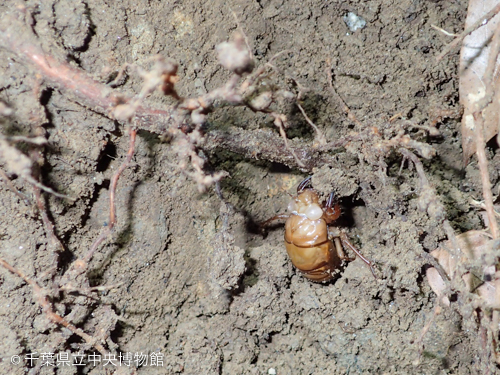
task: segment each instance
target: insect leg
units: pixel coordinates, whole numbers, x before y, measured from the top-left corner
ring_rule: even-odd
[[[337,253],[340,259],[344,261],[351,261],[355,260],[355,257],[351,258],[347,257],[344,251],[340,240],[339,237],[335,237],[334,239],[333,237],[333,242],[334,242]]]
[[[374,270],[373,263],[362,255],[358,249],[351,243],[347,236],[344,232],[340,232],[340,238],[342,242],[342,244],[350,249],[364,262],[368,265],[374,277],[377,279],[377,277]]]
[[[260,224],[258,225],[263,229],[272,225],[275,221],[283,219],[288,219],[290,215],[288,214],[280,214],[271,218]]]

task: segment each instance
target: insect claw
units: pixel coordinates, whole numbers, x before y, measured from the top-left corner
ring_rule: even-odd
[[[297,193],[300,194],[304,191],[304,190],[311,182],[312,176],[309,176],[300,183],[297,188]]]
[[[328,208],[332,208],[336,200],[335,198],[335,194],[332,192],[331,192],[325,204],[325,208],[328,209]]]

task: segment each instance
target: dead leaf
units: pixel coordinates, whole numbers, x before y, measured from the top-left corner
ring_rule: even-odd
[[[500,272],[496,272],[494,277],[492,281],[486,282],[477,289],[477,293],[485,302],[488,307],[495,309],[500,309]]]
[[[487,87],[492,82],[485,82],[484,77],[491,49],[491,40],[496,30],[500,28],[500,14],[498,14],[485,25],[474,31],[464,39],[460,55],[459,89],[460,101],[464,108],[461,131],[462,135],[463,161],[465,166],[469,159],[476,151],[476,146],[474,138],[475,123],[473,114],[477,109],[477,103],[486,95]],[[484,122],[484,137],[487,142],[498,133],[500,105],[500,89],[493,96],[491,103],[482,111]],[[498,0],[471,0],[469,3],[468,12],[465,24],[465,30],[472,25],[498,4]]]
[[[483,231],[470,231],[457,236],[457,240],[459,248],[458,255],[453,249],[453,245],[451,241],[446,241],[437,249],[430,253],[438,262],[452,281],[461,264],[467,269],[475,270],[477,272],[465,272],[461,275],[462,279],[470,292],[476,292],[483,300],[486,306],[495,309],[500,309],[500,272],[495,272],[495,266],[489,266],[490,260],[487,256],[491,256],[493,260],[498,256],[499,240],[492,240],[490,235]],[[451,303],[444,293],[446,286],[445,282],[435,268],[431,267],[426,272],[429,284],[438,297],[447,306]]]

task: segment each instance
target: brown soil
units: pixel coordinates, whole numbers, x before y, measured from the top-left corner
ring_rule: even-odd
[[[337,150],[332,157],[335,162],[313,170],[313,184],[322,194],[334,190],[345,210],[340,222],[366,257],[377,263],[378,281],[359,259],[347,264],[337,280],[325,284],[313,283],[301,276],[288,260],[283,241],[283,228],[277,225],[264,236],[254,229],[256,224],[286,210],[290,194],[307,174],[267,160],[256,160],[218,147],[206,154],[212,169],[231,173],[221,183],[222,194],[232,206],[224,205],[212,189],[202,195],[190,178],[178,170],[174,149],[152,132],[139,131],[133,163],[119,179],[116,201],[118,221],[114,235],[95,253],[86,275],[89,286],[116,286],[99,292],[50,292],[54,310],[88,334],[107,339],[103,344],[110,352],[163,352],[163,367],[140,366],[136,373],[239,374],[480,373],[481,343],[475,323],[452,306],[436,318],[423,340],[424,350],[420,357],[418,337],[434,312],[435,297],[425,279],[426,254],[446,238],[442,226],[418,208],[419,179],[406,165],[400,172],[402,157],[395,149],[384,156],[386,167],[363,156],[363,146]],[[51,54],[69,61],[103,83],[126,62],[145,66],[149,57],[160,53],[180,63],[178,90],[181,96],[199,96],[225,83],[229,74],[218,65],[214,46],[229,39],[237,28],[233,11],[249,42],[258,65],[270,60],[278,51],[290,50],[274,63],[286,74],[310,89],[303,101],[304,109],[331,142],[346,135],[354,128],[328,90],[327,59],[331,60],[335,89],[360,121],[390,135],[393,115],[427,126],[444,111],[458,109],[457,54],[437,63],[435,57],[451,39],[430,27],[434,24],[453,33],[461,30],[465,15],[465,2],[424,0],[327,2],[284,0],[240,1],[182,1],[26,1],[36,34]],[[123,125],[75,102],[66,91],[55,89],[11,51],[0,49],[0,99],[15,112],[2,120],[4,135],[33,135],[36,128],[49,140],[40,170],[43,183],[77,200],[71,202],[46,194],[47,212],[65,249],[55,259],[40,216],[34,205],[33,187],[23,179],[10,174],[15,188],[31,197],[29,204],[0,183],[0,256],[44,287],[61,277],[73,261],[86,252],[109,219],[109,180],[127,153],[129,140]],[[97,352],[74,334],[47,319],[32,288],[20,278],[0,268],[0,372],[7,374],[41,373],[46,374],[105,373],[103,367],[40,368],[11,364],[11,356],[48,352]],[[469,205],[469,198],[481,200],[481,186],[475,161],[462,169],[459,116],[439,122],[440,137],[427,137],[419,129],[407,130],[413,138],[432,144],[438,155],[424,163],[431,184],[436,188],[456,232],[483,228],[481,213]],[[234,126],[277,133],[270,118],[247,109],[223,107],[209,116],[210,127],[217,129]],[[288,138],[310,143],[314,134],[296,108],[287,114],[290,120]],[[351,33],[342,18],[350,11],[366,19],[366,27]],[[124,92],[139,93],[143,81],[132,75],[119,88]],[[146,100],[157,108],[170,105],[172,101],[156,93]],[[2,6],[0,14],[17,11],[15,6]],[[493,185],[499,178],[492,165]]]

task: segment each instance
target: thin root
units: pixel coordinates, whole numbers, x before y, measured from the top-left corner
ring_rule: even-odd
[[[108,351],[99,343],[97,339],[89,335],[66,320],[54,311],[48,299],[46,291],[33,280],[26,276],[23,272],[12,266],[0,257],[0,265],[12,273],[18,276],[31,286],[35,297],[45,313],[50,320],[55,323],[63,326],[83,339],[86,343],[95,348],[104,356],[108,355]]]
[[[130,137],[129,148],[126,159],[120,166],[113,176],[111,180],[109,195],[110,195],[110,207],[109,224],[100,234],[96,239],[86,254],[82,257],[73,262],[67,273],[74,269],[79,274],[85,272],[91,259],[101,244],[112,232],[116,223],[116,217],[115,198],[117,182],[122,173],[129,165],[134,154],[135,144],[137,131],[134,129],[130,129]]]

